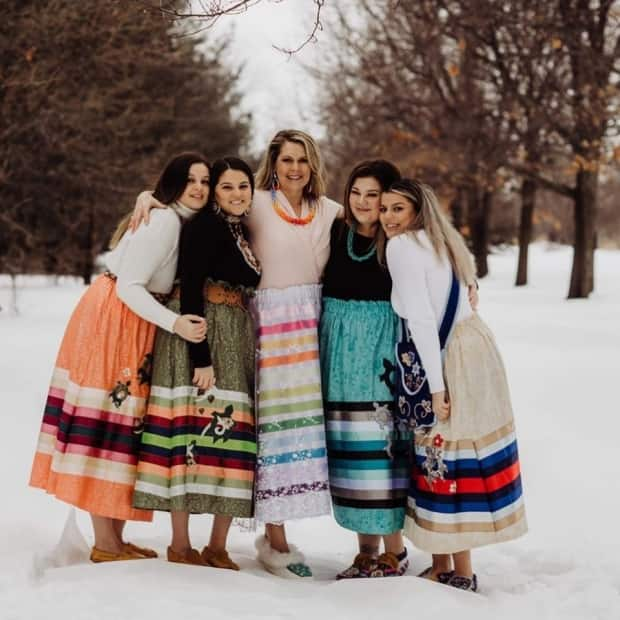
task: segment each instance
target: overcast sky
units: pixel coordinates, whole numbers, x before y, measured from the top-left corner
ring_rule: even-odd
[[[291,58],[272,47],[297,48],[312,30],[315,16],[315,7],[312,0],[263,0],[260,4],[249,9],[246,13],[220,19],[209,32],[221,37],[232,36],[231,47],[231,58],[234,63],[245,65],[239,89],[244,95],[243,110],[253,113],[253,129],[252,150],[262,152],[271,136],[279,129],[292,127],[302,129],[316,136],[321,137],[322,127],[318,121],[317,86],[299,64],[320,63],[322,55],[326,54],[329,46],[325,32],[318,32],[318,42],[306,46],[303,50]],[[324,20],[328,20],[337,0],[327,0],[322,13]]]

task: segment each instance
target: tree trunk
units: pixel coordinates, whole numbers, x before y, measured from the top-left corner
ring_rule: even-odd
[[[489,225],[492,202],[492,192],[488,190],[483,191],[477,187],[469,189],[468,196],[468,214],[471,233],[471,249],[475,259],[477,275],[480,279],[484,277],[488,274],[488,261]]]
[[[583,169],[578,172],[575,192],[574,207],[574,252],[572,270],[568,298],[587,298],[594,288],[594,258],[597,204],[598,174],[598,169],[591,170]]]
[[[92,277],[92,274],[94,267],[93,261],[91,259],[90,261],[85,257],[82,263],[82,272],[81,276],[83,280],[85,285],[90,285]]]
[[[521,206],[519,236],[519,251],[518,266],[515,284],[517,286],[527,285],[528,276],[528,257],[529,245],[531,241],[533,228],[533,215],[535,206],[536,184],[533,180],[525,178],[522,184],[521,191]]]
[[[463,188],[459,187],[456,192],[456,194],[450,204],[450,210],[452,218],[452,224],[457,230],[461,231],[465,223],[465,207],[464,203],[465,199],[465,192]]]
[[[10,313],[16,316],[19,315],[18,299],[17,274],[11,274],[11,296],[9,308]]]

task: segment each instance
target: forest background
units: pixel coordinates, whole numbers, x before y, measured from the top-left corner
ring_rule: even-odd
[[[417,176],[434,186],[457,226],[469,240],[481,278],[488,272],[488,252],[498,244],[519,244],[515,284],[527,284],[529,242],[542,238],[574,246],[572,273],[566,288],[568,298],[588,297],[595,287],[595,247],[620,247],[620,221],[617,196],[620,189],[620,3],[616,0],[552,0],[548,2],[480,0],[295,0],[308,35],[280,54],[291,58],[316,96],[296,98],[320,138],[330,178],[330,195],[339,200],[349,169],[360,159],[383,157],[393,160],[410,176]],[[204,150],[211,159],[236,152],[255,165],[261,152],[252,141],[256,120],[244,104],[239,84],[244,65],[229,52],[234,35],[212,27],[258,9],[270,0],[200,2],[117,0],[77,3],[70,0],[6,0],[0,32],[0,272],[16,277],[21,274],[77,275],[88,281],[118,219],[131,207],[138,191],[151,185],[167,157],[182,149]]]

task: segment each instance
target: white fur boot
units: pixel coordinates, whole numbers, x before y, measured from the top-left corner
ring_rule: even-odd
[[[267,571],[280,577],[292,579],[308,577],[312,577],[311,571],[305,562],[304,555],[293,545],[289,543],[289,552],[280,552],[272,548],[267,537],[263,535],[258,537],[255,542],[255,546],[257,550],[257,558]]]

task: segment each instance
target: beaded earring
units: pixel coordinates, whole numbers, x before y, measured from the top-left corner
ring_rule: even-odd
[[[279,180],[276,172],[274,170],[272,177],[272,188],[274,191],[278,191],[280,187],[279,184]]]

